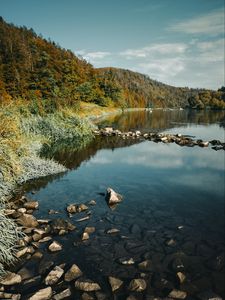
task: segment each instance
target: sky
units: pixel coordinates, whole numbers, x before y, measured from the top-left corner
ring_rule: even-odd
[[[0,15],[8,22],[20,26],[24,25],[29,28],[33,28],[37,33],[58,43],[61,47],[72,50],[76,55],[80,55],[96,67],[116,67],[128,69],[149,75],[153,79],[175,86],[185,86],[197,88],[204,88],[217,89],[224,84],[224,0],[84,0],[0,0]]]

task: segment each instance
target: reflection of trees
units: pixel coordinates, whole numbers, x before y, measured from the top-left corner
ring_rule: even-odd
[[[140,111],[125,113],[124,114],[111,116],[109,119],[105,120],[100,123],[100,127],[108,126],[112,126],[121,130],[122,131],[128,131],[134,129],[138,129],[143,131],[160,130],[164,130],[170,128],[181,126],[187,126],[188,123],[202,124],[219,123],[224,124],[225,120],[225,111],[217,111],[203,110],[199,111],[195,110],[153,110],[153,112],[151,113],[147,111]]]

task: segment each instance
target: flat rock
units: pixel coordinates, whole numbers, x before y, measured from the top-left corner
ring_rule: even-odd
[[[145,290],[147,286],[146,281],[143,279],[135,279],[131,280],[131,281],[129,285],[129,290],[132,291],[141,292]]]
[[[80,280],[78,279],[75,283],[75,288],[78,288],[76,289],[81,290],[87,292],[97,291],[101,289],[101,286],[100,288],[99,284],[89,280]]]
[[[31,297],[27,300],[44,300],[51,299],[52,293],[52,289],[51,287],[47,287],[47,288],[42,289],[37,292]]]
[[[30,227],[28,228],[32,227],[33,228],[38,226],[38,223],[35,217],[31,215],[27,214],[25,214],[21,215],[17,220],[17,223],[25,227]]]
[[[54,241],[49,245],[48,249],[52,252],[62,251],[60,250],[62,250],[62,246],[59,242],[55,241]]]
[[[73,264],[69,270],[65,273],[65,281],[69,282],[73,280],[78,278],[78,277],[82,276],[83,273],[82,272],[76,264]]]
[[[13,285],[21,283],[22,279],[20,275],[12,272],[8,272],[6,276],[5,276],[3,280],[0,281],[0,284],[5,285]]]
[[[187,293],[183,291],[175,289],[174,289],[169,293],[168,297],[176,299],[185,299],[187,297]]]
[[[58,282],[58,281],[62,276],[64,272],[64,271],[61,267],[57,266],[51,271],[50,272],[45,279],[45,284],[48,285],[52,285]]]
[[[53,296],[53,299],[56,300],[60,300],[71,296],[71,292],[70,288],[68,288],[59,293]]]
[[[109,278],[109,282],[111,286],[112,292],[116,291],[117,290],[122,286],[123,282],[123,281],[117,278],[113,277],[110,276]]]

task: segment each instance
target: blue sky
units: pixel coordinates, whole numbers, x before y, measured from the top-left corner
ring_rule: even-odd
[[[81,55],[96,67],[112,66],[134,70],[148,75],[154,79],[177,86],[202,87],[216,89],[224,84],[224,0],[109,0],[19,0],[0,0],[0,14],[7,22],[11,22],[17,25],[31,27],[39,34],[41,33],[45,38],[50,38],[65,48],[70,49],[77,54]]]

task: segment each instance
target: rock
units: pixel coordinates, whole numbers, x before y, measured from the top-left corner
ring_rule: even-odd
[[[179,279],[180,283],[183,283],[184,282],[186,278],[185,274],[181,272],[177,272],[177,276]]]
[[[125,299],[128,300],[137,300],[137,299],[134,295],[130,295]],[[162,300],[159,298],[155,298],[157,299],[153,299],[156,300]]]
[[[40,262],[38,270],[41,275],[47,272],[54,264],[54,262],[52,261],[46,260],[44,257]]]
[[[39,204],[37,201],[30,201],[26,203],[25,202],[24,206],[27,210],[28,209],[34,210],[38,208]]]
[[[118,289],[122,286],[123,282],[123,281],[117,278],[113,277],[110,276],[109,278],[109,282],[111,286],[112,292],[116,291]]]
[[[83,273],[82,272],[76,264],[73,264],[69,270],[65,273],[65,281],[69,282],[73,280],[78,278],[78,277],[82,276]]]
[[[32,227],[33,228],[38,226],[38,223],[35,217],[31,215],[28,214],[24,214],[17,219],[17,223],[25,227],[30,227],[28,228]]]
[[[76,226],[75,226],[71,223],[61,218],[59,218],[52,220],[52,222],[50,224],[50,231],[54,234],[58,234],[60,230],[72,231],[72,230],[76,229]]]
[[[87,293],[83,293],[81,297],[82,299],[83,300],[94,300],[94,298],[90,295]]]
[[[5,285],[13,285],[21,283],[22,279],[20,275],[15,273],[9,272],[8,272],[6,276],[3,278],[4,279],[0,281],[0,284]]]
[[[6,216],[10,216],[16,212],[15,209],[4,209],[4,213]]]
[[[21,295],[19,294],[14,294],[2,292],[0,292],[0,299],[6,299],[17,300],[21,299]]]
[[[111,127],[105,127],[104,130],[104,132],[109,134],[113,133],[113,128]]]
[[[90,200],[88,203],[88,204],[93,206],[96,205],[96,201],[94,200]]]
[[[200,142],[197,144],[201,147],[208,147],[209,146],[209,142],[207,141],[204,142],[204,141]]]
[[[68,288],[59,293],[53,296],[53,299],[56,300],[60,300],[71,296],[71,292],[70,288]]]
[[[40,243],[42,243],[52,240],[52,237],[48,236],[47,236],[43,238],[38,241]]]
[[[145,290],[147,286],[146,281],[143,279],[135,279],[131,280],[131,281],[129,285],[129,290],[132,291],[141,292]]]
[[[135,263],[134,259],[132,258],[127,259],[125,258],[120,258],[119,261],[121,264],[126,265],[131,265]]]
[[[70,213],[76,213],[77,211],[77,205],[75,204],[69,204],[71,205],[67,206],[67,212]]]
[[[81,218],[75,221],[80,222],[85,221],[90,219],[90,216],[86,216],[86,217]]]
[[[120,230],[115,228],[114,228],[107,230],[106,234],[107,233],[108,234],[112,234],[120,232]]]
[[[27,253],[29,249],[30,248],[26,247],[22,249],[16,253],[16,257],[19,258]]]
[[[54,241],[49,245],[48,249],[52,252],[54,252],[62,250],[62,246],[59,242],[55,241]]]
[[[87,232],[83,232],[83,233],[81,237],[82,241],[90,239],[89,238],[89,234]]]
[[[44,300],[51,299],[52,293],[52,289],[51,287],[47,287],[47,288],[42,289],[37,292],[31,297],[27,300]]]
[[[84,232],[85,232],[89,234],[96,232],[95,231],[95,227],[85,227]]]
[[[176,245],[176,241],[174,239],[171,239],[165,243],[169,246],[173,246],[172,247]]]
[[[40,240],[41,238],[42,240],[42,234],[36,233],[35,233],[32,238],[34,238],[32,239],[36,242]]]
[[[117,193],[112,189],[111,188],[107,188],[107,190],[106,199],[109,205],[112,205],[118,203],[122,201],[122,195],[121,195]]]
[[[33,254],[32,258],[37,259],[41,259],[43,257],[43,253],[39,251],[37,251]]]
[[[58,214],[60,212],[52,209],[51,208],[48,212],[49,215],[56,214]]]
[[[185,299],[187,297],[187,293],[183,291],[174,289],[169,293],[168,297],[176,299]]]
[[[39,219],[37,220],[39,224],[48,224],[50,220],[46,219]]]
[[[32,271],[25,267],[21,268],[18,272],[18,273],[21,277],[22,280],[24,280],[32,278],[34,275]]]
[[[142,270],[149,270],[151,266],[151,261],[150,260],[146,260],[138,264],[138,267]]]
[[[75,288],[78,288],[76,289],[81,290],[87,292],[97,291],[101,289],[101,286],[100,288],[99,284],[89,280],[80,280],[78,279],[75,283]]]
[[[27,209],[25,208],[19,208],[17,211],[20,213],[24,214],[25,212],[26,214]]]
[[[58,282],[58,281],[62,276],[64,272],[64,270],[58,266],[57,266],[51,271],[50,272],[45,279],[45,284],[48,285],[52,285]]]
[[[77,210],[79,211],[77,212],[80,212],[88,210],[88,206],[85,205],[85,204],[81,204],[79,205]]]

